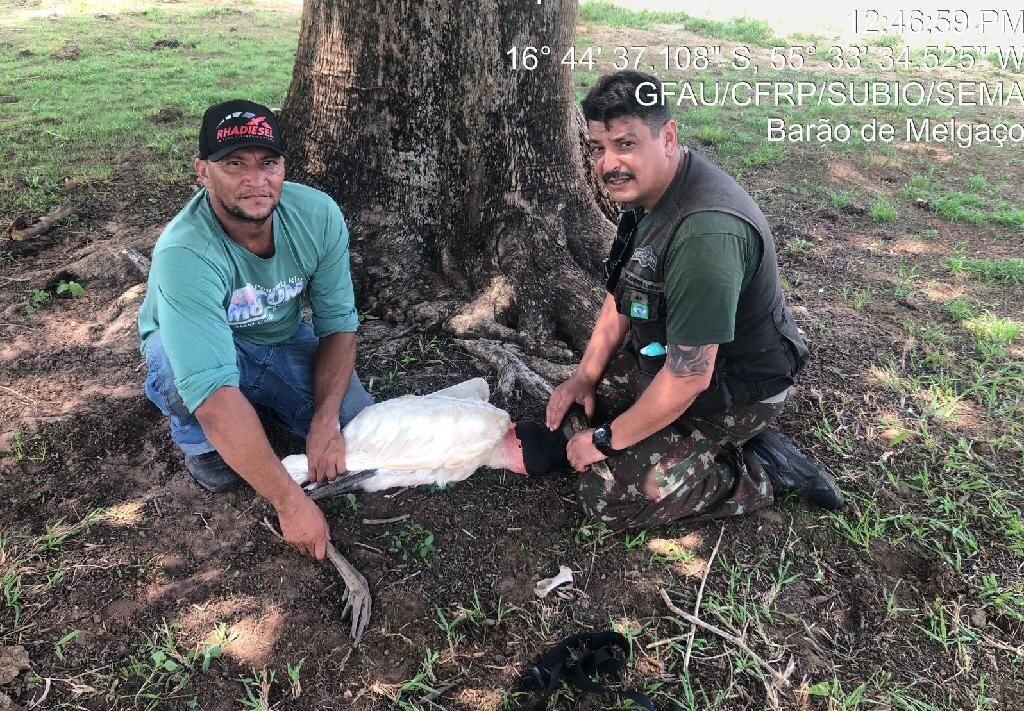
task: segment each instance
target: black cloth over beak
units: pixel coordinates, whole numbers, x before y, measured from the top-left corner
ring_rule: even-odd
[[[516,422],[515,431],[522,447],[524,462],[528,474],[532,476],[543,475],[567,466],[566,441],[558,431],[552,432],[539,423],[528,421]]]

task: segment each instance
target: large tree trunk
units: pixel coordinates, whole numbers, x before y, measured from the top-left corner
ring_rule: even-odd
[[[596,195],[579,139],[581,124],[567,67],[559,61],[573,40],[577,8],[575,0],[306,0],[292,85],[282,111],[282,126],[290,158],[290,177],[325,190],[336,198],[349,220],[354,267],[363,302],[398,320],[443,322],[451,332],[515,340],[529,347],[550,348],[556,338],[578,348],[586,340],[603,296],[598,268],[614,231]],[[528,45],[551,47],[550,55],[539,54],[536,70],[513,69],[507,50]]]

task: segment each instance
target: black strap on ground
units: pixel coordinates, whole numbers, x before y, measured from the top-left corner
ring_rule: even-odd
[[[529,668],[523,679],[525,686],[540,691],[542,698],[532,707],[534,711],[547,711],[550,697],[558,688],[561,680],[582,692],[615,693],[621,698],[629,699],[646,711],[656,711],[648,695],[639,692],[614,690],[592,680],[592,676],[614,675],[625,667],[630,647],[625,637],[615,631],[578,632],[561,641],[545,653],[535,665]],[[578,652],[574,662],[572,658],[573,652]],[[617,650],[622,652],[622,657],[616,654]]]

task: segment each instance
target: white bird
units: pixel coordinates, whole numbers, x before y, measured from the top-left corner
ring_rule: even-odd
[[[319,499],[360,488],[366,491],[430,484],[442,485],[465,479],[480,467],[503,468],[522,474],[544,474],[566,464],[565,442],[558,433],[549,432],[544,426],[530,422],[513,423],[508,413],[488,403],[489,389],[485,380],[476,378],[422,397],[409,395],[368,406],[344,427],[347,474],[326,485],[306,487],[310,498]],[[370,619],[372,601],[366,579],[328,542],[327,555],[345,583],[343,618],[351,612],[351,636],[357,645]],[[291,477],[301,485],[308,485],[308,462],[305,454],[287,456],[281,461]]]
[[[564,461],[564,443],[559,436],[534,423],[513,423],[508,413],[488,403],[489,387],[481,377],[423,396],[408,395],[372,405],[361,411],[344,429],[347,475],[313,491],[329,488],[331,494],[358,488],[369,491],[429,484],[443,485],[468,478],[479,467],[504,468],[522,474],[546,473]],[[302,486],[308,482],[308,464],[306,455],[285,456],[282,462],[291,477]]]

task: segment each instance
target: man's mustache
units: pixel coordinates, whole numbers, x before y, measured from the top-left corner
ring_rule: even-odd
[[[635,177],[632,173],[621,171],[619,169],[602,174],[602,178],[603,182],[608,182],[614,179],[632,179]]]

